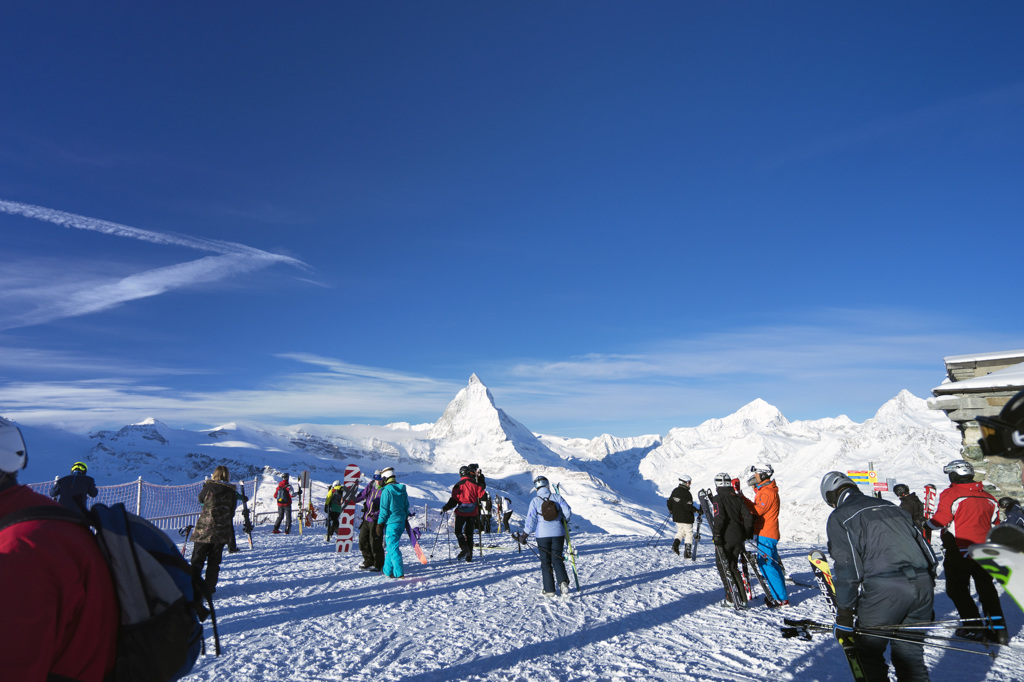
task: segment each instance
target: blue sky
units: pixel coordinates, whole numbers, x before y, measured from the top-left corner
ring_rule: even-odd
[[[778,406],[790,420],[846,415],[860,422],[904,388],[923,398],[944,379],[943,356],[1024,348],[1024,325],[1016,292],[1024,208],[1024,61],[1020,45],[1022,3],[770,3],[274,3],[248,2],[167,5],[7,3],[0,13],[0,222],[0,415],[80,429],[158,418],[177,426],[211,426],[226,421],[369,423],[434,421],[473,372],[490,387],[499,406],[534,430],[563,436],[641,435],[726,415],[758,397]]]

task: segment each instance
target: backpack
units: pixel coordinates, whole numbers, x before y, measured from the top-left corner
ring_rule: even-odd
[[[277,503],[282,504],[289,504],[291,501],[291,495],[289,490],[287,486],[278,486],[276,494],[276,499]]]
[[[96,503],[85,517],[62,507],[39,506],[22,509],[0,519],[0,529],[21,522],[35,520],[63,520],[82,525],[93,531],[100,551],[107,563],[118,600],[120,617],[115,668],[109,677],[116,682],[132,680],[175,680],[191,671],[201,651],[205,653],[202,621],[209,613],[214,634],[216,655],[221,655],[212,598],[205,585],[168,536],[149,521],[127,511],[121,502],[110,507]],[[209,606],[209,611],[203,604],[204,596]]]
[[[559,506],[549,498],[546,498],[542,503],[540,507],[540,512],[543,519],[547,521],[557,521],[561,516],[561,510]]]

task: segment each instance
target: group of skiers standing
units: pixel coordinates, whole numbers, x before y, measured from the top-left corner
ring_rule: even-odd
[[[756,463],[747,469],[747,482],[754,492],[754,499],[750,500],[740,492],[738,480],[725,473],[718,473],[715,478],[715,491],[710,500],[714,516],[711,522],[712,538],[716,548],[716,564],[726,591],[725,606],[733,606],[731,585],[743,585],[739,564],[745,553],[745,543],[751,539],[755,544],[757,566],[768,585],[771,595],[766,595],[765,604],[772,609],[789,605],[780,556],[778,552],[780,504],[778,486],[773,479],[774,471],[770,464]],[[689,475],[683,475],[667,500],[667,506],[677,529],[672,548],[677,555],[682,543],[684,558],[691,558],[695,515],[702,513],[701,506],[694,502],[690,487],[693,481]],[[742,589],[734,596],[745,607],[747,597]]]

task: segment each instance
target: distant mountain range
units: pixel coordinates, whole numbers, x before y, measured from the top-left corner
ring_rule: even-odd
[[[758,461],[773,465],[784,502],[781,521],[784,537],[810,542],[823,537],[823,523],[829,511],[818,494],[818,481],[827,470],[865,470],[872,462],[882,481],[888,476],[918,491],[929,481],[943,487],[942,465],[960,455],[960,434],[942,412],[929,410],[924,401],[904,391],[882,406],[874,417],[858,424],[845,417],[789,422],[778,409],[758,398],[730,416],[660,435],[621,438],[605,435],[590,440],[538,435],[497,407],[490,391],[474,374],[434,424],[347,425],[343,426],[301,424],[283,428],[231,422],[208,430],[175,429],[155,419],[82,436],[53,428],[23,426],[30,453],[29,468],[20,476],[23,482],[45,481],[66,473],[73,461],[86,461],[99,484],[106,485],[137,479],[167,485],[187,483],[207,477],[218,464],[227,465],[233,479],[264,478],[260,496],[269,509],[272,484],[281,472],[311,471],[315,497],[322,498],[328,484],[342,477],[346,464],[356,462],[364,473],[394,465],[417,507],[427,503],[434,509],[447,500],[461,464],[478,463],[488,479],[488,488],[511,497],[518,512],[526,508],[535,475],[543,474],[561,486],[574,511],[574,525],[583,530],[627,534],[650,534],[666,519],[665,499],[683,473],[693,477],[693,489],[711,487],[715,474],[722,471],[744,480],[744,469]]]

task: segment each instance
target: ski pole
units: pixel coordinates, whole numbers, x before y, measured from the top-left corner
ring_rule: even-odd
[[[916,644],[989,656],[995,658],[995,653],[988,651],[981,651],[974,649],[953,646],[932,641],[928,641],[923,637],[899,637],[885,631],[876,631],[870,628],[855,628],[853,634]],[[781,628],[784,638],[801,635],[801,631],[814,630],[822,632],[831,632],[834,628],[828,624],[809,621],[805,621],[804,624]],[[948,642],[965,643],[977,643],[972,640],[957,638],[942,638],[935,637],[931,639],[941,639]],[[1009,646],[993,643],[980,643],[987,648],[992,645],[997,646]]]
[[[447,512],[442,512],[439,518],[439,525],[437,530],[435,534],[435,539],[431,549],[430,559],[434,557],[434,550],[436,546],[439,536],[441,528],[444,523]]]
[[[656,529],[655,535],[650,538],[644,543],[643,547],[648,547],[652,545],[654,541],[660,538],[662,534],[663,530],[672,514],[668,513],[662,522],[660,526]]]

